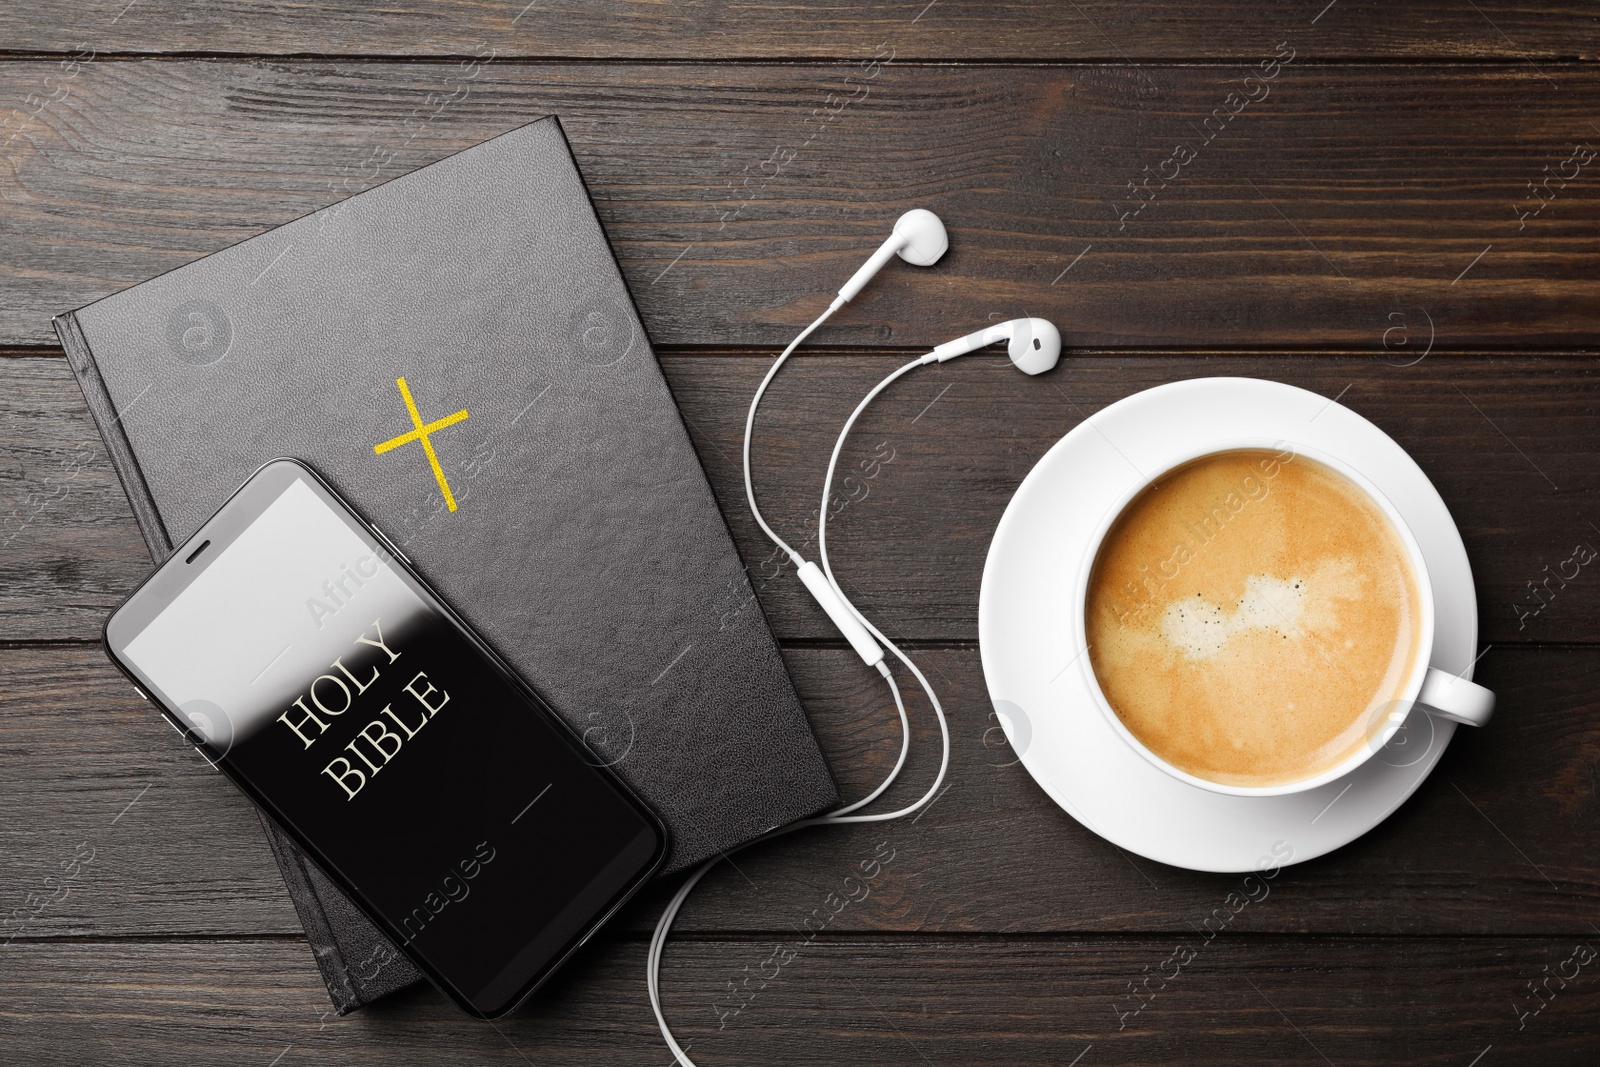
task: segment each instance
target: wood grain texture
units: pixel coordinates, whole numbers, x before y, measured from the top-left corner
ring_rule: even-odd
[[[150,558],[82,394],[63,358],[0,360],[0,640],[93,638],[112,607],[151,570]]]
[[[1577,545],[1600,544],[1600,364],[1593,358],[1431,356],[1407,367],[1427,333],[1413,316],[1410,345],[1375,346],[1372,356],[1069,353],[1059,369],[1035,380],[1016,374],[1002,355],[980,355],[925,369],[894,387],[864,416],[843,459],[829,541],[840,577],[891,635],[920,640],[975,641],[978,592],[989,540],[1016,486],[1045,451],[1087,415],[1142,389],[1188,377],[1234,375],[1281,380],[1342,401],[1396,439],[1433,480],[1462,530],[1477,588],[1483,642],[1600,642],[1600,581],[1584,569],[1570,582],[1558,577]],[[96,640],[105,616],[152,566],[76,385],[61,358],[0,358],[0,640]],[[780,532],[812,554],[823,471],[838,428],[862,394],[909,354],[849,355],[835,351],[797,356],[776,381],[761,411],[754,456],[763,509]],[[739,457],[746,406],[770,355],[665,355],[663,366],[765,609],[783,640],[817,640],[838,636],[789,572],[780,573],[744,502]],[[462,460],[441,440],[445,467]]]
[[[10,51],[66,52],[77,47],[150,54],[195,52],[419,57],[496,52],[499,56],[698,60],[856,58],[888,43],[903,56],[955,60],[1098,58],[1105,59],[1234,58],[1256,37],[1304,36],[1316,56],[1435,59],[1546,59],[1597,55],[1597,28],[1593,9],[1580,3],[1534,4],[1488,0],[1474,6],[1431,0],[1401,5],[1365,0],[1261,4],[1230,0],[1198,7],[1175,0],[1134,4],[1095,0],[1068,4],[935,0],[843,4],[821,0],[777,4],[653,3],[636,0],[553,3],[542,0],[433,0],[374,8],[357,0],[325,0],[311,7],[226,0],[200,5],[173,0],[114,0],[88,10],[67,0],[50,0],[0,12],[0,39]]]
[[[0,939],[297,933],[299,926],[247,800],[189,749],[94,648],[0,650],[0,692],[7,694],[0,726],[0,913],[12,915]],[[1017,763],[989,706],[975,649],[919,651],[951,718],[950,788],[915,822],[807,830],[744,852],[708,877],[679,921],[681,930],[783,933],[824,908],[830,931],[923,933],[1186,932],[1248,887],[1242,876],[1188,873],[1118,850],[1060,811]],[[1585,936],[1600,915],[1600,863],[1592,850],[1600,820],[1600,710],[1592,685],[1595,654],[1587,649],[1496,649],[1482,659],[1478,677],[1500,694],[1499,717],[1481,733],[1461,732],[1418,794],[1380,827],[1341,851],[1285,869],[1229,927],[1235,932],[1294,934],[1509,934]],[[886,774],[899,748],[897,724],[880,680],[843,649],[788,650],[786,657],[845,796],[862,796]],[[896,807],[922,794],[938,766],[937,731],[922,699],[911,697],[915,744],[904,775],[883,802]],[[675,881],[646,894],[615,923],[622,930],[648,932]],[[867,895],[847,880],[882,850],[892,855]],[[90,851],[75,879],[65,879],[63,863]]]
[[[925,273],[897,264],[817,337],[824,344],[933,344],[974,321],[1032,313],[1062,323],[1072,346],[1380,346],[1395,313],[1428,320],[1442,345],[1588,347],[1600,328],[1597,165],[1578,161],[1600,143],[1600,72],[1583,63],[1429,67],[1292,63],[1247,86],[1242,66],[1021,66],[778,64],[755,65],[519,63],[405,65],[314,60],[84,62],[67,75],[48,62],[0,62],[0,99],[21,101],[0,162],[0,343],[50,343],[49,318],[549,113],[560,114],[653,339],[659,344],[781,344],[814,316],[907,207],[935,208],[954,234],[950,255]],[[1247,48],[1252,59],[1273,56],[1278,37]]]
[[[776,950],[773,942],[736,939],[676,942],[666,953],[663,1006],[681,1041],[700,1064],[1010,1065],[1024,1063],[1103,1065],[1166,1063],[1297,1067],[1326,1061],[1344,1067],[1463,1067],[1492,1046],[1484,1064],[1590,1067],[1600,1034],[1600,986],[1592,962],[1571,982],[1536,1001],[1526,987],[1573,958],[1574,939],[1271,939],[1226,934],[1206,943],[1193,933],[1172,938],[924,939],[821,938],[796,953],[735,1015],[725,1016],[730,984],[742,981]],[[518,1013],[491,1026],[469,1019],[424,987],[343,1019],[331,1016],[306,945],[288,940],[11,945],[0,970],[0,1040],[15,1062],[33,1064],[120,1063],[161,1067],[221,1063],[478,1064],[663,1064],[671,1061],[654,1026],[643,982],[645,941],[596,941]],[[1144,983],[1155,995],[1138,1014],[1130,983]],[[1541,1012],[1518,1019],[1517,1006],[1543,1003]],[[1186,948],[1194,954],[1181,969],[1168,961]]]
[[[1600,589],[1593,574],[1550,580],[1579,545],[1600,544],[1600,162],[1576,162],[1600,143],[1600,11],[1571,0],[1361,0],[856,3],[415,0],[404,4],[44,0],[0,7],[0,1062],[21,1064],[667,1063],[644,993],[645,939],[673,884],[646,891],[524,1011],[492,1028],[466,1019],[426,988],[337,1020],[249,804],[173,735],[94,646],[103,617],[151,566],[48,319],[552,112],[561,117],[720,502],[845,795],[861,795],[890,767],[898,740],[880,681],[857,662],[787,574],[777,574],[743,503],[737,461],[745,403],[768,362],[909,206],[933,207],[951,226],[952,252],[932,271],[893,265],[779,379],[763,412],[755,457],[768,518],[799,544],[813,539],[823,463],[838,425],[864,391],[919,348],[998,319],[1041,314],[1062,325],[1070,356],[1057,372],[1030,382],[990,355],[918,372],[868,413],[843,461],[858,479],[838,496],[828,541],[843,581],[889,633],[912,642],[951,714],[950,788],[915,822],[805,831],[742,853],[710,874],[681,917],[662,977],[667,1014],[699,1063],[1376,1065],[1589,1067],[1600,1047],[1600,712],[1594,692]],[[1493,726],[1459,734],[1432,775],[1394,815],[1353,845],[1278,873],[1263,898],[1240,877],[1185,873],[1119,850],[1061,812],[1015,761],[991,712],[974,638],[978,585],[990,535],[1016,485],[1048,447],[1094,411],[1153,384],[1223,374],[1273,378],[1336,397],[1393,436],[1435,482],[1462,530],[1477,583],[1484,654],[1476,676],[1501,694]],[[890,805],[918,794],[937,761],[931,717],[916,698],[916,745]],[[893,856],[857,900],[845,879],[887,848]],[[1249,67],[1293,52],[1273,78],[1246,84]],[[819,911],[831,917],[813,942],[799,931]]]

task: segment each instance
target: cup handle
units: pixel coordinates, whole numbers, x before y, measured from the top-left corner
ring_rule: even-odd
[[[1494,711],[1496,698],[1493,692],[1478,684],[1434,668],[1429,668],[1416,703],[1430,714],[1468,725],[1481,726],[1487,723]]]

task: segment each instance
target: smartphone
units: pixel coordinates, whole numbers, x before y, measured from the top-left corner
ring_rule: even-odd
[[[403,555],[304,464],[283,458],[264,465],[109,617],[103,634],[110,658],[200,754],[235,783],[325,871],[447,996],[472,1016],[495,1019],[515,1008],[659,868],[668,846],[665,826],[411,568]]]

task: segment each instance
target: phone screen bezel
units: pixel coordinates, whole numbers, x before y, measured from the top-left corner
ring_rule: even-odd
[[[271,461],[259,468],[219,509],[110,614],[103,629],[104,646],[112,662],[212,766],[226,775],[338,884],[406,957],[461,1009],[476,1018],[495,1019],[515,1009],[662,867],[669,838],[664,824],[610,768],[598,762],[583,741],[485,640],[445,603],[380,531],[368,523],[312,469],[298,460],[284,458]],[[159,687],[123,657],[127,644],[166,608],[296,480],[303,480],[358,537],[391,566],[423,601],[441,614],[524,699],[530,713],[544,715],[592,770],[606,780],[655,833],[656,843],[650,859],[543,965],[533,968],[514,994],[499,1004],[476,1004],[458,985],[409,948],[405,934],[383,917],[358,886],[345,877],[256,787],[232,771],[225,759],[213,761]]]

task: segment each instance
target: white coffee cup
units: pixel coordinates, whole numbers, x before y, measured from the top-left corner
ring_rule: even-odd
[[[1108,533],[1135,498],[1176,468],[1213,454],[1243,450],[1264,450],[1303,456],[1333,469],[1364,492],[1386,517],[1406,552],[1416,584],[1421,615],[1416,655],[1408,675],[1396,698],[1377,710],[1368,729],[1368,743],[1334,767],[1302,779],[1265,786],[1242,786],[1212,781],[1184,771],[1162,759],[1132,733],[1111,706],[1100,685],[1089,656],[1078,657],[1093,698],[1117,735],[1152,764],[1184,782],[1222,794],[1241,796],[1279,796],[1313,789],[1348,775],[1389,742],[1415,711],[1479,727],[1492,716],[1496,696],[1483,686],[1428,665],[1435,629],[1435,604],[1426,562],[1411,530],[1392,503],[1366,477],[1342,461],[1316,449],[1282,439],[1243,438],[1215,441],[1174,454],[1162,467],[1130,487],[1101,520],[1086,552],[1077,582],[1078,595],[1072,617],[1074,648],[1087,650],[1087,603],[1092,570]]]

